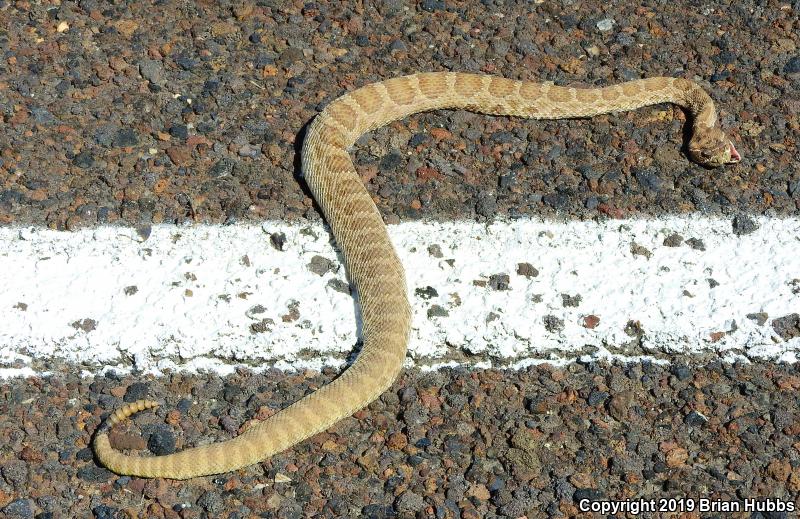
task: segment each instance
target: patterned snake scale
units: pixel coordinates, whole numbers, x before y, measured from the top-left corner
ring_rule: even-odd
[[[159,405],[151,400],[139,400],[114,411],[96,435],[93,447],[102,465],[119,474],[180,479],[231,471],[259,462],[327,428],[369,404],[391,385],[402,367],[412,319],[403,270],[379,212],[355,170],[347,149],[364,133],[411,114],[437,109],[464,109],[481,113],[539,119],[563,119],[632,110],[648,105],[669,102],[685,108],[693,117],[692,135],[688,151],[691,158],[709,168],[741,160],[733,145],[718,127],[714,104],[706,91],[686,79],[660,77],[633,81],[603,88],[581,89],[467,73],[436,72],[414,74],[371,84],[346,94],[330,103],[310,124],[302,151],[302,170],[306,181],[325,216],[344,257],[349,277],[358,291],[363,321],[363,347],[355,362],[335,380],[230,440],[188,449],[170,455],[143,457],[124,454],[111,447],[107,430],[136,412]]]

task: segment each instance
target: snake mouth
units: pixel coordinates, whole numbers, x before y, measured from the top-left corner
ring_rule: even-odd
[[[736,149],[732,141],[729,142],[730,148],[730,158],[728,162],[729,164],[733,164],[737,163],[741,161],[741,156]]]

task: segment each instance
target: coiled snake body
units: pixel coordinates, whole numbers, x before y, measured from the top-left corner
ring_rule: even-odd
[[[159,405],[144,399],[115,410],[95,437],[94,448],[101,463],[118,474],[179,479],[231,471],[265,459],[321,431],[370,403],[390,386],[400,371],[405,354],[411,321],[403,268],[391,243],[380,214],[356,172],[347,150],[363,133],[417,112],[446,108],[463,109],[483,113],[541,119],[573,118],[636,109],[643,106],[668,102],[682,106],[693,115],[693,131],[688,150],[692,160],[711,167],[740,161],[740,155],[718,126],[714,103],[705,91],[689,80],[670,78],[649,78],[603,88],[581,89],[474,74],[443,72],[414,74],[368,85],[333,100],[309,127],[302,151],[302,169],[306,182],[321,207],[345,259],[347,271],[359,295],[363,324],[363,347],[356,361],[337,379],[230,440],[189,449],[165,456],[142,457],[127,455],[110,447],[107,429],[141,410]]]

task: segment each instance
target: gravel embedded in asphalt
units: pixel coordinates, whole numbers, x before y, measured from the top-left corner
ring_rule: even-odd
[[[0,509],[23,510],[82,518],[100,507],[111,517],[137,510],[151,517],[344,517],[508,517],[575,516],[582,495],[607,500],[633,497],[732,500],[754,497],[790,500],[800,493],[798,454],[800,369],[795,365],[709,363],[698,367],[679,357],[673,366],[643,362],[627,364],[596,363],[533,367],[518,371],[448,369],[424,373],[414,370],[403,374],[392,388],[366,409],[272,459],[236,472],[179,482],[118,476],[98,466],[88,446],[91,435],[110,410],[136,397],[157,398],[165,404],[155,412],[140,413],[132,423],[113,429],[112,442],[122,447],[160,454],[235,436],[247,420],[266,417],[334,377],[336,372],[286,374],[275,369],[259,375],[242,369],[230,377],[174,375],[165,378],[107,375],[92,380],[67,374],[10,381],[0,391],[0,437],[6,453],[0,462]]]
[[[104,5],[91,1],[54,7],[19,1],[2,9],[9,27],[0,34],[0,107],[5,125],[0,135],[0,224],[37,224],[69,229],[101,223],[225,222],[318,217],[317,209],[299,181],[299,150],[304,125],[330,100],[365,83],[416,71],[461,70],[581,86],[601,86],[656,74],[696,79],[717,101],[721,123],[746,158],[740,166],[710,171],[689,162],[681,150],[687,128],[683,111],[668,105],[582,120],[532,121],[449,110],[416,115],[360,138],[353,152],[358,169],[388,222],[424,218],[490,218],[526,215],[573,218],[618,217],[699,211],[733,216],[742,213],[794,214],[800,207],[800,174],[796,146],[800,110],[796,6],[768,7],[756,2],[694,8],[675,2],[653,7],[585,2],[561,8],[551,2],[507,6],[470,3],[424,2],[415,6],[387,0],[363,7],[323,2],[199,6],[166,1],[156,7],[134,3]]]

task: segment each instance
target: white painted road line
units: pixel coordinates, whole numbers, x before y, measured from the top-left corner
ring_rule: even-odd
[[[544,361],[563,363],[582,357],[608,357],[669,359],[674,353],[713,353],[729,360],[744,358],[796,362],[800,339],[780,328],[800,309],[800,219],[755,219],[759,227],[749,235],[735,236],[729,220],[694,217],[559,223],[530,220],[498,222],[406,223],[389,227],[406,270],[415,319],[408,363],[427,367],[460,361],[480,366],[517,366]],[[324,227],[268,222],[260,226],[155,226],[146,241],[130,228],[100,228],[69,233],[31,228],[0,228],[0,361],[1,375],[27,374],[45,369],[49,360],[66,360],[91,371],[134,368],[157,372],[169,369],[229,371],[238,365],[292,369],[342,365],[357,341],[354,301],[346,292],[344,272]],[[282,252],[270,244],[270,234],[286,234]]]

